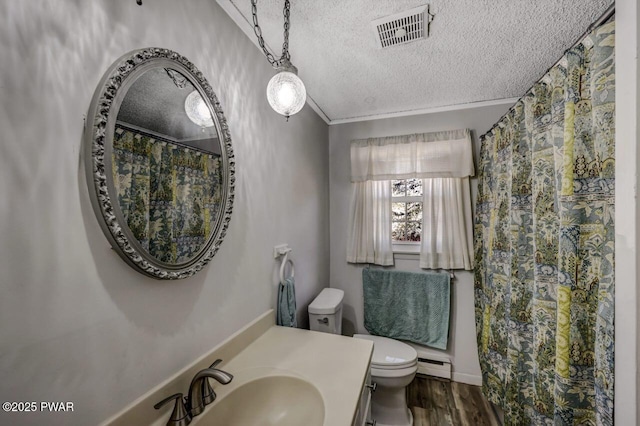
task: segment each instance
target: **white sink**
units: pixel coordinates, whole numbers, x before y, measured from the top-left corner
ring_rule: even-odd
[[[210,378],[209,381],[218,396],[200,415],[194,417],[190,426],[258,426],[262,425],[297,426],[338,426],[351,425],[362,407],[361,395],[368,371],[374,342],[319,332],[276,326],[274,310],[269,310],[206,355],[191,363],[105,422],[101,426],[165,426],[171,414],[172,404],[167,404],[159,410],[154,409],[154,405],[169,395],[188,392],[193,377],[218,359],[225,360],[217,367],[233,375],[233,380],[225,386]]]
[[[224,395],[220,395],[212,405],[208,406],[203,414],[197,417],[197,425],[252,426],[256,425],[301,426],[320,426],[324,425],[325,409],[323,398],[316,387],[307,381],[297,377],[280,375],[257,378],[246,382]]]

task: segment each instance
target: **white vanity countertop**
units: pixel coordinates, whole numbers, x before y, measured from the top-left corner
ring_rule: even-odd
[[[229,385],[222,385],[211,380],[219,401],[239,386],[249,377],[255,378],[264,371],[266,375],[281,373],[298,377],[312,384],[321,394],[325,406],[324,426],[350,426],[353,422],[373,351],[372,341],[299,329],[274,326],[274,311],[268,311],[214,349],[144,395],[103,424],[108,425],[142,425],[165,426],[173,407],[173,402],[158,410],[154,410],[153,405],[165,397],[179,391],[186,395],[192,378],[199,370],[206,368],[219,357],[224,361],[216,367],[235,376]],[[205,422],[207,409],[215,407],[215,401],[199,416],[193,418],[192,426]],[[251,402],[247,400],[247,409],[251,409]]]
[[[217,367],[232,374],[240,373],[245,369],[258,367],[281,370],[293,373],[313,384],[321,394],[324,401],[325,409],[324,424],[330,426],[351,425],[353,421],[359,402],[362,388],[366,378],[373,347],[371,342],[353,338],[305,330],[273,326],[228,363],[221,364]],[[219,399],[223,398],[229,385],[223,386],[212,382]],[[197,416],[192,424],[196,424]]]

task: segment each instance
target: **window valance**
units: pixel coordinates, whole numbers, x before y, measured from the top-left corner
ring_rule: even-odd
[[[351,142],[351,178],[352,182],[374,181],[396,179],[419,178],[452,177],[461,178],[475,175],[474,169],[471,137],[468,129],[434,132],[390,137],[355,140]]]

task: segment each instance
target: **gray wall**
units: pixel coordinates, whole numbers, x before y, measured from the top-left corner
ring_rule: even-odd
[[[364,332],[361,266],[346,263],[346,247],[351,190],[350,175],[350,152],[349,143],[353,139],[388,136],[465,128],[471,129],[475,144],[475,153],[479,152],[478,137],[488,130],[508,109],[511,105],[499,105],[437,113],[336,125],[330,127],[330,194],[331,258],[331,286],[345,290],[344,325],[344,333]],[[445,353],[451,358],[454,372],[454,380],[480,384],[480,371],[475,333],[473,286],[473,276],[471,272],[463,271],[456,271],[456,279],[453,284],[452,297],[452,308],[449,347]],[[395,261],[396,268],[403,270],[419,270],[419,262],[417,256],[412,260],[403,259]],[[472,196],[474,203],[478,179],[472,179]],[[443,353],[436,350],[431,350],[435,353]]]
[[[290,243],[296,265],[299,322],[307,324],[306,306],[328,282],[329,256],[328,127],[308,106],[287,122],[269,108],[264,90],[273,72],[263,55],[213,0],[146,0],[141,8],[132,0],[28,0],[2,0],[0,7],[0,278],[0,401],[71,401],[76,405],[74,414],[0,414],[0,424],[95,424],[110,416],[275,305],[278,263],[272,257],[273,245]],[[127,51],[150,46],[170,48],[182,54],[198,66],[218,94],[228,119],[236,155],[237,182],[234,210],[227,237],[211,263],[197,276],[177,282],[161,282],[136,273],[110,248],[91,209],[80,159],[84,118],[97,83],[108,66]]]

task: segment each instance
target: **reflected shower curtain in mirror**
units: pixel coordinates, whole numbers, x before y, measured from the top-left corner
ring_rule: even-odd
[[[211,227],[220,209],[221,168],[219,156],[190,149],[119,126],[115,130],[113,146],[114,183],[119,205],[125,220],[134,236],[144,249],[157,259],[170,264],[183,263],[194,257],[203,246],[212,231]]]
[[[574,47],[482,138],[480,173],[475,223],[475,298],[478,347],[483,379],[483,391],[489,400],[505,408],[505,424],[613,425],[614,304],[614,22],[609,22],[593,31]]]

